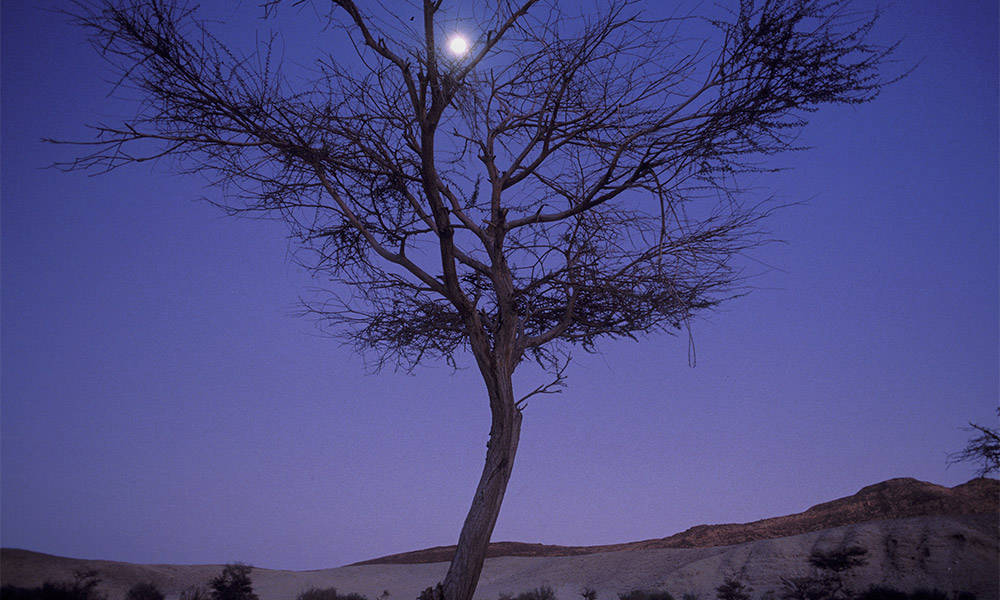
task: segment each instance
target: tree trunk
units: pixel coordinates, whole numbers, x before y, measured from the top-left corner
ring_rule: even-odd
[[[492,377],[486,376],[493,418],[485,465],[472,504],[465,520],[449,570],[442,584],[443,600],[471,600],[476,589],[492,533],[498,517],[502,502],[511,473],[520,435],[521,413],[515,405],[510,373],[497,374]]]

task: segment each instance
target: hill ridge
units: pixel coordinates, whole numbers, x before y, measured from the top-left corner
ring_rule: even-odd
[[[938,515],[963,515],[1000,512],[1000,481],[988,478],[977,478],[951,488],[911,478],[894,478],[864,487],[853,495],[817,504],[799,513],[738,524],[699,524],[671,536],[617,544],[588,546],[566,546],[504,541],[491,543],[486,557],[517,556],[522,557],[571,556],[628,550],[671,548],[691,548],[725,546],[806,533],[869,521]],[[439,546],[357,562],[353,565],[398,564],[419,564],[449,561],[456,546]]]

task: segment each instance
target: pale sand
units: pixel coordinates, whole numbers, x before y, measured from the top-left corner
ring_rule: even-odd
[[[974,592],[980,600],[997,600],[999,583],[997,515],[927,517],[869,522],[795,536],[724,547],[627,551],[568,557],[519,558],[504,557],[487,560],[475,598],[494,600],[502,593],[515,594],[542,585],[552,586],[560,600],[576,600],[584,586],[596,589],[600,600],[615,600],[619,592],[635,589],[667,589],[679,600],[684,593],[698,594],[702,600],[711,600],[724,577],[739,575],[754,588],[755,599],[767,590],[780,590],[780,575],[795,576],[809,574],[806,558],[813,549],[830,549],[851,544],[868,548],[869,564],[855,570],[850,581],[855,590],[881,583],[905,590],[934,587],[948,592],[962,590]],[[258,568],[252,572],[254,588],[262,600],[294,600],[298,593],[312,587],[336,587],[341,593],[358,592],[374,600],[386,589],[391,593],[390,600],[414,600],[422,589],[440,581],[448,567],[446,563],[415,565],[366,565],[311,571],[283,571]],[[45,580],[69,580],[74,569],[86,566],[100,570],[110,600],[119,600],[133,583],[150,580],[174,599],[184,588],[205,583],[220,571],[221,566],[139,565],[101,561],[82,561],[4,551],[1,575],[4,583],[25,586],[39,585]]]

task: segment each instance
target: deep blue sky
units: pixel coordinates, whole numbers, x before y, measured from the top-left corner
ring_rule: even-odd
[[[2,25],[2,545],[77,557],[172,563],[243,561],[274,568],[319,569],[395,552],[454,543],[481,468],[490,415],[476,372],[435,365],[408,374],[366,374],[363,360],[294,315],[298,298],[312,283],[290,260],[280,223],[230,219],[197,198],[218,193],[198,180],[171,175],[169,165],[129,168],[99,178],[42,168],[73,150],[42,144],[40,137],[86,138],[84,124],[129,115],[129,105],[106,97],[108,71],[66,20],[41,9],[53,3],[3,2]],[[662,336],[602,345],[602,355],[576,355],[566,393],[533,401],[526,412],[520,452],[494,539],[567,544],[597,544],[665,536],[700,523],[740,522],[795,512],[891,477],[911,477],[951,486],[973,477],[971,466],[946,467],[946,454],[963,446],[967,421],[994,423],[998,392],[998,165],[997,3],[992,0],[951,3],[922,0],[890,5],[876,34],[884,42],[902,38],[898,70],[920,62],[916,71],[869,105],[820,111],[800,139],[816,148],[777,160],[793,170],[753,182],[784,201],[807,201],[775,216],[768,225],[786,243],[759,250],[755,292],[694,323],[698,364],[688,367],[686,339]],[[260,25],[256,6],[204,2],[223,13],[234,31]]]

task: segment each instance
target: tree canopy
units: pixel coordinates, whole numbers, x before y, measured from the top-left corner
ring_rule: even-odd
[[[182,172],[204,174],[223,189],[216,202],[231,213],[277,218],[291,227],[303,266],[330,283],[327,294],[307,300],[305,309],[376,360],[409,369],[431,358],[454,364],[459,354],[471,353],[486,386],[492,418],[486,464],[440,594],[451,600],[471,599],[514,463],[525,399],[561,386],[570,347],[594,350],[602,339],[677,331],[695,315],[745,291],[737,257],[768,239],[760,224],[774,206],[747,194],[742,176],[768,170],[767,156],[791,150],[808,114],[823,105],[868,102],[886,85],[878,69],[893,50],[867,41],[878,16],[853,11],[845,0],[742,0],[725,10],[652,18],[639,0],[604,0],[588,11],[551,0],[502,0],[476,6],[475,29],[464,52],[448,54],[449,2],[422,0],[382,9],[348,0],[264,2],[267,15],[308,5],[321,14],[343,43],[317,52],[308,69],[288,69],[277,56],[273,36],[248,50],[228,46],[191,5],[173,0],[96,0],[78,3],[73,15],[120,76],[120,85],[141,96],[135,116],[98,127],[88,151],[66,167],[102,171],[151,160],[168,159]],[[514,371],[528,357],[552,373],[552,383],[515,394]]]

